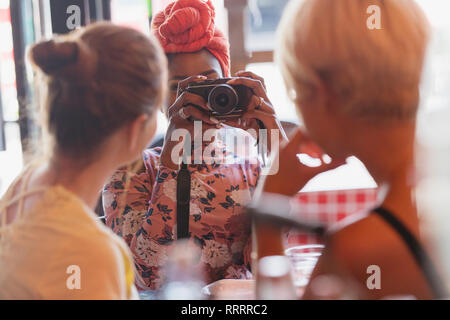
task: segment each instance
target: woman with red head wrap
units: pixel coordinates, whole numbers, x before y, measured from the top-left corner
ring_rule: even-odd
[[[156,15],[153,20],[152,27],[153,33],[159,40],[164,50],[167,54],[174,53],[187,53],[196,52],[205,49],[211,53],[220,63],[224,76],[230,76],[230,66],[229,43],[221,31],[216,28],[214,20],[215,18],[215,11],[210,0],[206,1],[188,0],[179,0],[168,5],[165,10]]]
[[[203,133],[219,131],[225,126],[259,130],[261,125],[270,130],[282,130],[266,93],[263,79],[249,72],[240,72],[230,84],[249,86],[253,94],[246,112],[238,119],[222,122],[211,116],[207,103],[201,96],[183,90],[190,83],[230,76],[229,42],[215,26],[215,10],[210,0],[180,0],[171,3],[153,18],[152,31],[159,40],[168,58],[169,64],[169,97],[167,107],[163,110],[169,121],[169,125],[163,147],[144,151],[144,168],[132,176],[128,190],[124,192],[127,170],[118,171],[105,188],[103,196],[108,225],[126,240],[133,252],[138,273],[137,287],[142,290],[159,289],[164,280],[164,267],[169,252],[176,241],[177,183],[179,156],[179,140],[173,141],[172,136],[179,130],[189,131],[194,136],[194,121],[201,121]],[[191,177],[191,193],[189,226],[190,240],[202,250],[197,267],[205,281],[209,283],[225,278],[238,279],[250,278],[251,227],[242,210],[250,201],[257,184],[261,169],[257,159],[243,159],[230,152],[216,137],[213,141],[215,155],[223,155],[222,160],[235,159],[232,163],[207,163],[204,157],[201,164],[193,164],[188,167]]]

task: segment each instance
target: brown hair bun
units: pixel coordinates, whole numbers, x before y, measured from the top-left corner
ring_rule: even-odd
[[[43,72],[48,75],[64,78],[68,80],[74,81],[78,80],[81,81],[89,79],[95,72],[97,64],[97,59],[95,54],[84,45],[81,43],[68,41],[60,42],[53,40],[37,43],[31,49],[30,53],[32,62]]]
[[[99,152],[101,146],[113,133],[141,115],[155,116],[157,109],[163,104],[167,85],[167,60],[157,40],[129,27],[118,26],[107,22],[100,22],[78,29],[68,35],[60,36],[53,40],[35,44],[28,53],[29,59],[44,81],[39,81],[41,107],[44,135],[50,143],[47,149],[75,158],[89,159]]]

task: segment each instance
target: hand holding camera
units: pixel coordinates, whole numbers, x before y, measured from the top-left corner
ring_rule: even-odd
[[[202,121],[208,124],[215,125],[219,125],[220,123],[218,119],[213,118],[207,105],[207,100],[200,95],[188,91],[186,88],[193,84],[206,81],[207,77],[203,76],[192,76],[179,82],[178,87],[177,97],[173,105],[169,107],[168,112],[169,124],[169,129],[181,128],[190,129],[193,125],[193,120]]]
[[[237,73],[235,78],[223,78],[211,80],[197,81],[188,81],[189,78],[180,83],[179,88],[179,96],[188,93],[193,94],[201,97],[207,104],[200,106],[202,112],[207,112],[208,116],[199,117],[191,116],[191,110],[181,110],[182,116],[189,116],[188,118],[192,120],[204,120],[201,118],[206,118],[214,123],[220,122],[233,127],[240,128],[245,130],[250,129],[258,130],[263,129],[272,130],[276,129],[280,131],[280,136],[281,140],[286,140],[286,136],[276,115],[273,107],[267,95],[264,79],[251,72],[245,71],[241,71]]]
[[[191,82],[183,91],[195,94],[202,97],[207,102],[207,106],[212,116],[219,120],[224,120],[236,118],[240,118],[247,109],[251,101],[253,94],[252,90],[244,85],[239,84],[235,85],[228,83],[231,81],[236,79],[234,78],[219,78],[221,79],[207,80],[200,82]]]
[[[209,80],[204,76],[193,76],[179,82],[178,86],[177,99],[168,110],[169,124],[162,156],[162,163],[169,167],[177,167],[166,159],[175,143],[167,139],[175,129],[182,128],[189,130],[193,136],[194,121],[201,121],[206,124],[220,128],[222,124],[245,130],[252,129],[258,134],[260,129],[267,129],[269,138],[273,130],[278,130],[280,140],[287,140],[286,136],[280,122],[277,118],[273,107],[267,96],[264,79],[251,72],[243,71],[236,73],[236,78],[225,78]],[[270,138],[268,144],[268,152],[272,149]]]

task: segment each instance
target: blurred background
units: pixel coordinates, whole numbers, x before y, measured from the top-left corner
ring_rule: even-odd
[[[32,103],[35,93],[33,89],[33,76],[24,60],[27,45],[61,32],[61,21],[66,18],[66,13],[58,11],[65,0],[0,0],[0,147],[0,196],[4,193],[10,182],[21,170],[28,159],[28,155],[33,149],[38,136],[38,130],[35,118],[36,105]],[[298,123],[295,111],[285,92],[282,77],[273,61],[273,51],[276,45],[275,32],[284,8],[289,0],[214,0],[217,11],[217,21],[219,26],[230,37],[233,71],[248,69],[264,77],[267,83],[269,95],[280,119]],[[423,88],[423,106],[420,118],[421,122],[418,134],[422,145],[430,151],[426,153],[435,157],[423,157],[422,170],[427,172],[428,177],[440,177],[440,190],[445,187],[449,192],[450,170],[448,163],[450,159],[450,130],[449,121],[450,79],[450,22],[446,15],[450,6],[448,0],[419,0],[418,3],[422,6],[433,26],[434,36]],[[111,20],[116,23],[131,26],[149,34],[149,25],[152,15],[169,2],[168,0],[74,0],[69,2],[79,4],[83,9],[83,24],[99,20]],[[361,189],[376,188],[376,185],[361,163],[356,159],[350,159],[349,164],[335,171],[323,174],[309,183],[303,191],[316,191],[346,189]],[[158,134],[163,135],[167,127],[167,122],[161,113],[159,120]]]

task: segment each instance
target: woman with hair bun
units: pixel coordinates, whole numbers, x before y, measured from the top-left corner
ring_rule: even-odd
[[[153,18],[152,32],[159,40],[168,58],[169,66],[169,84],[168,106],[163,110],[170,123],[163,147],[144,151],[143,157],[144,167],[136,174],[132,174],[129,186],[125,189],[123,182],[129,174],[126,169],[119,170],[104,188],[103,199],[108,225],[130,245],[139,275],[137,279],[138,288],[144,290],[160,288],[165,279],[164,266],[170,251],[176,241],[176,233],[178,156],[176,147],[180,141],[172,141],[172,136],[178,129],[185,129],[194,135],[194,121],[202,121],[202,135],[207,131],[216,130],[215,136],[225,125],[258,131],[263,127],[268,130],[268,137],[275,130],[283,132],[266,92],[263,78],[249,72],[240,72],[230,84],[247,86],[251,91],[251,98],[246,112],[237,120],[220,121],[210,115],[206,100],[199,95],[184,91],[187,86],[200,81],[230,77],[229,42],[215,24],[215,10],[210,0],[180,0],[171,3]],[[189,226],[190,240],[201,249],[201,257],[196,266],[207,284],[222,279],[247,279],[252,277],[250,272],[251,234],[250,222],[242,210],[251,200],[260,175],[260,166],[258,161],[238,156],[216,138],[213,143],[216,155],[220,154],[225,159],[236,159],[230,163],[194,164],[188,166],[191,178],[191,193]],[[207,149],[204,144],[201,151]]]
[[[46,149],[43,158],[29,166],[10,187],[0,204],[0,299],[129,299],[138,298],[134,282],[134,267],[130,252],[125,243],[99,220],[93,211],[98,199],[98,194],[107,178],[119,167],[135,161],[154,136],[156,128],[156,115],[164,100],[167,78],[166,59],[157,41],[134,30],[102,22],[80,29],[68,35],[34,45],[29,52],[30,59],[37,72],[43,90],[42,116]]]

